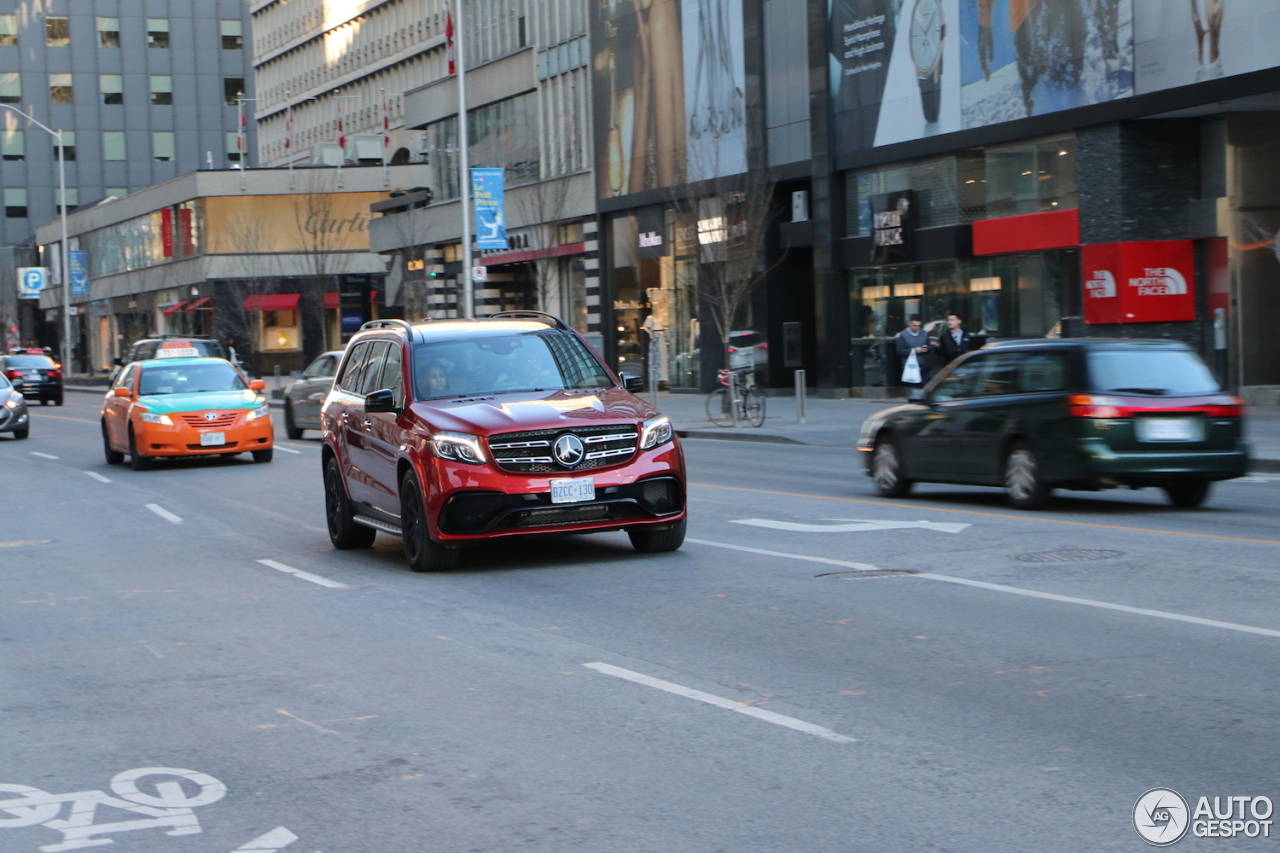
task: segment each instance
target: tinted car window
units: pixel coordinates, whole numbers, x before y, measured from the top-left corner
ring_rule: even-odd
[[[1042,392],[1066,390],[1067,383],[1066,359],[1064,353],[1031,353],[1024,356],[1019,383],[1019,389],[1024,392]]]
[[[119,375],[116,379],[113,387],[119,387],[132,388],[134,376],[136,370],[136,366],[131,364],[123,371]]]
[[[354,391],[359,379],[369,352],[370,343],[358,343],[352,350],[342,370],[341,376],[336,379],[335,384],[343,390]]]
[[[413,350],[414,399],[424,400],[528,390],[560,390],[610,387],[614,384],[605,370],[576,336],[556,330],[538,331],[420,345]],[[448,378],[443,391],[432,391],[428,378],[432,369],[443,369]]]
[[[1088,371],[1091,390],[1101,392],[1165,395],[1193,395],[1219,393],[1220,386],[1211,372],[1195,354],[1184,350],[1135,348],[1124,350],[1101,350],[1088,352]]]
[[[322,356],[312,363],[303,374],[304,378],[317,378],[333,376],[335,371],[335,358],[332,356]]]
[[[404,399],[404,384],[401,346],[392,345],[387,353],[379,382],[375,383],[373,390],[390,389],[394,393],[395,406],[402,406]]]
[[[983,359],[984,366],[975,383],[973,397],[1009,395],[1017,392],[1019,363],[1021,358],[1019,353],[998,353]]]
[[[985,357],[969,358],[958,364],[951,370],[941,375],[931,391],[932,399],[939,401],[945,401],[969,397],[973,395],[976,382],[984,366]]]
[[[36,355],[20,355],[7,357],[7,365],[13,368],[52,368],[55,364],[49,357]]]
[[[380,389],[377,383],[381,378],[383,359],[390,346],[389,342],[377,341],[370,344],[369,355],[358,379],[350,390],[359,395],[366,395]]]

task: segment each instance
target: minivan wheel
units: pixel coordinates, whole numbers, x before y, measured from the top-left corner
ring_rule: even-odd
[[[354,520],[354,512],[345,491],[339,466],[336,458],[331,458],[325,468],[324,474],[326,519],[331,542],[334,548],[343,550],[371,547],[376,536],[377,530],[357,524]]]
[[[303,430],[296,426],[292,406],[290,402],[286,400],[284,407],[284,419],[287,438],[291,440],[298,440],[302,438]]]
[[[880,494],[885,497],[898,498],[905,497],[912,488],[912,482],[903,476],[900,452],[895,441],[891,438],[883,438],[876,442],[873,452],[871,471],[873,480]]]
[[[687,526],[687,519],[683,519],[675,524],[662,528],[645,527],[635,528],[629,528],[627,532],[633,547],[638,553],[654,553],[674,551],[681,547],[685,538]]]
[[[431,539],[421,488],[415,476],[411,473],[405,476],[401,484],[401,521],[405,555],[411,569],[416,572],[447,571],[457,567],[459,556],[458,548],[437,543]]]
[[[1026,445],[1015,445],[1006,459],[1005,474],[1005,488],[1010,503],[1016,508],[1024,510],[1035,510],[1044,508],[1050,501],[1053,489],[1045,483],[1035,454]]]
[[[1167,482],[1163,487],[1170,502],[1175,506],[1182,508],[1192,508],[1200,506],[1206,500],[1211,488],[1211,482],[1203,480]]]

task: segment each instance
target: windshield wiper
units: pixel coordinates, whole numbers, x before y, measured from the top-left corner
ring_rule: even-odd
[[[1149,395],[1162,396],[1168,393],[1168,389],[1154,388],[1112,388],[1109,392],[1124,392],[1144,394]]]

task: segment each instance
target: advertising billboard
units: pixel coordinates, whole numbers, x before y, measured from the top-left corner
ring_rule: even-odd
[[[612,0],[592,5],[592,25],[597,189],[599,197],[613,197],[740,173],[746,171],[746,114],[742,0]]]
[[[1084,290],[1085,322],[1090,324],[1186,321],[1196,318],[1194,283],[1195,271],[1193,242],[1188,240],[1129,242],[1083,246],[1081,250],[1081,266]]]
[[[211,197],[204,200],[205,235],[208,241],[206,252],[210,254],[249,254],[271,252],[369,251],[369,204],[388,198],[386,192],[352,192],[348,193],[306,193],[296,196],[263,196]]]
[[[473,188],[473,196],[476,242],[476,248],[480,250],[508,249],[504,208],[504,168],[471,168],[471,177]]]
[[[1136,91],[1144,93],[1240,74],[1280,65],[1280,0],[1188,0],[1176,3],[1165,0],[1133,0],[1136,31]]]

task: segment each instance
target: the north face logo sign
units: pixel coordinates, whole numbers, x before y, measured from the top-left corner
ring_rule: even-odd
[[[1145,268],[1144,276],[1129,279],[1129,285],[1136,288],[1139,295],[1147,296],[1166,295],[1180,295],[1187,294],[1188,290],[1186,280],[1178,270],[1173,268]]]

